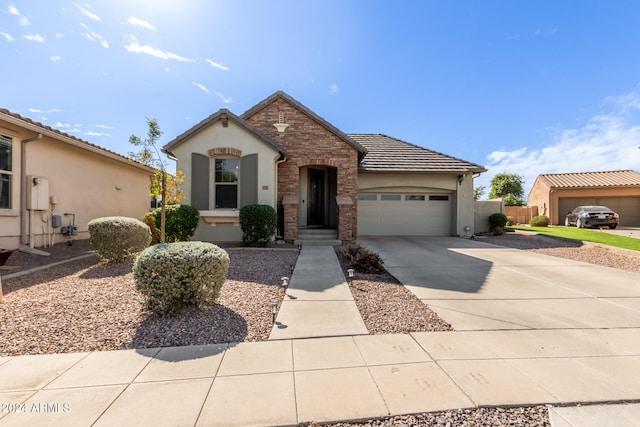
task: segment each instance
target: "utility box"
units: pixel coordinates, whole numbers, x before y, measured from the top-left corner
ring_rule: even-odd
[[[26,182],[27,197],[26,206],[27,210],[49,210],[49,183],[48,179],[38,176],[28,175]]]

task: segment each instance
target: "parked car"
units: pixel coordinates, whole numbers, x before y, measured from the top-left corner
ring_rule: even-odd
[[[574,225],[579,228],[588,227],[602,227],[607,226],[611,229],[615,229],[618,225],[619,221],[619,215],[607,207],[603,206],[580,206],[571,211],[568,212],[565,219],[565,226],[569,226]]]

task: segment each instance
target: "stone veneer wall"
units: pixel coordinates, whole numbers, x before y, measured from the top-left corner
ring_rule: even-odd
[[[285,225],[284,236],[285,240],[293,240],[297,238],[299,218],[298,210],[299,196],[299,168],[306,166],[329,166],[337,168],[337,196],[349,197],[352,201],[352,205],[340,204],[338,214],[339,238],[344,241],[354,240],[357,236],[357,205],[358,151],[284,99],[278,98],[273,102],[246,119],[250,124],[282,145],[287,153],[287,161],[278,165],[278,199],[283,200],[285,211]],[[278,122],[280,111],[284,112],[284,120],[289,126],[284,133],[279,133],[273,125]]]

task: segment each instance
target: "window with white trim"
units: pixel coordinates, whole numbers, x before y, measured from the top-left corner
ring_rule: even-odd
[[[11,209],[11,186],[13,170],[12,169],[12,138],[4,135],[0,135],[0,209]]]
[[[237,209],[238,205],[238,188],[239,166],[239,159],[235,158],[215,158],[215,165],[214,190],[214,205],[216,209]]]

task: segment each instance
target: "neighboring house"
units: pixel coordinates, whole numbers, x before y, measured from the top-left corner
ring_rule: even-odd
[[[239,209],[243,206],[256,203],[272,205],[280,211],[279,234],[287,241],[296,240],[301,229],[336,229],[339,240],[352,241],[359,235],[465,235],[473,232],[474,218],[473,175],[487,171],[481,166],[423,148],[388,136],[376,134],[346,134],[287,94],[280,90],[239,116],[225,109],[218,111],[162,147],[164,152],[177,159],[177,168],[185,173],[183,190],[193,206],[200,210],[201,222],[194,238],[212,241],[239,241],[242,235],[239,225]]]
[[[149,186],[152,169],[120,155],[50,127],[4,109],[0,109],[0,249],[14,250],[23,247],[37,247],[67,241],[68,237],[61,235],[61,227],[75,223],[78,233],[73,239],[88,238],[87,223],[94,218],[108,216],[126,216],[141,219],[149,209]]]
[[[640,226],[640,173],[632,170],[574,173],[546,174],[539,175],[536,179],[529,194],[529,205],[538,207],[539,215],[547,215],[550,219],[552,224],[564,224],[566,214],[577,206],[588,205],[604,205],[620,214],[620,226]]]

